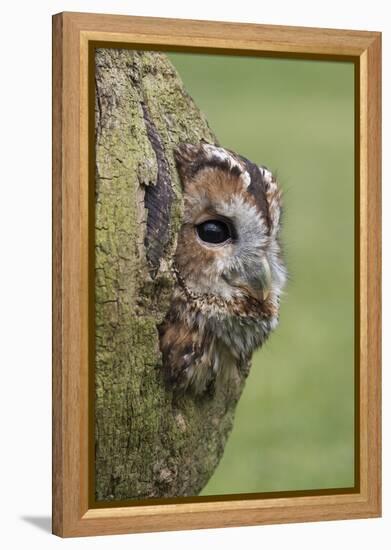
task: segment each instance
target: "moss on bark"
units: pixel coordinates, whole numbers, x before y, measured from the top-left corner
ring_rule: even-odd
[[[203,115],[185,90],[178,74],[164,54],[116,49],[97,49],[96,54],[96,177],[95,277],[96,339],[95,372],[96,381],[95,416],[96,455],[95,460],[95,494],[98,501],[195,495],[204,487],[219,462],[233,422],[235,406],[242,390],[242,383],[230,388],[222,388],[213,396],[175,396],[163,381],[157,328],[167,312],[174,282],[171,269],[182,212],[181,189],[172,151],[179,142],[217,142]]]

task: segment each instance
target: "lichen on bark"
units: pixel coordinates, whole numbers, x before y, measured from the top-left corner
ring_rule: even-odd
[[[174,147],[182,142],[198,143],[202,139],[216,144],[216,139],[205,118],[185,89],[177,72],[163,53],[106,48],[96,50],[95,63],[96,105],[95,277],[95,496],[97,501],[174,497],[199,494],[218,464],[232,426],[235,407],[243,387],[243,382],[232,388],[220,388],[214,396],[174,395],[163,379],[158,328],[168,310],[174,281],[171,269],[182,212],[181,188],[173,155]]]

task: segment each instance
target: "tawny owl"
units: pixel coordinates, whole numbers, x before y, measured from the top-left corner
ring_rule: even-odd
[[[279,236],[281,209],[281,191],[271,172],[226,149],[204,143],[198,145],[184,144],[179,146],[175,155],[184,193],[184,220],[179,234],[175,260],[176,284],[170,309],[160,329],[160,338],[164,369],[168,379],[174,388],[200,394],[232,376],[247,376],[253,351],[260,347],[278,323],[280,295],[286,280],[286,270],[282,256]]]

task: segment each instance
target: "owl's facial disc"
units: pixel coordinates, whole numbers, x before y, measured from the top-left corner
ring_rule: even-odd
[[[268,298],[271,303],[280,292],[285,282],[285,270],[280,254],[280,247],[277,239],[280,223],[280,211],[281,193],[271,173],[266,169],[233,152],[211,144],[182,144],[175,150],[175,158],[183,189],[184,207],[184,217],[179,237],[175,262],[181,278],[187,289],[197,295],[214,296],[230,301],[251,298],[262,303]]]
[[[245,294],[250,296],[261,302],[265,301],[270,294],[272,282],[272,276],[269,263],[266,257],[262,257],[259,263],[255,266],[247,273],[241,273],[237,271],[231,271],[227,274],[223,274],[223,277],[226,282],[232,286],[238,288],[244,292]]]

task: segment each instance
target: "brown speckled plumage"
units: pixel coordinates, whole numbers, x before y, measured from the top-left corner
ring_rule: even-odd
[[[253,351],[262,344],[278,323],[280,295],[286,279],[286,271],[282,258],[279,237],[281,202],[281,192],[275,179],[269,171],[228,150],[204,143],[197,145],[183,144],[176,150],[176,160],[184,191],[184,220],[179,234],[175,262],[175,273],[177,281],[170,309],[160,329],[160,339],[164,368],[168,382],[180,391],[191,390],[198,395],[212,389],[216,383],[230,383],[233,377],[247,376]],[[217,221],[232,229],[228,239],[220,243],[204,242],[197,227],[212,220]]]

